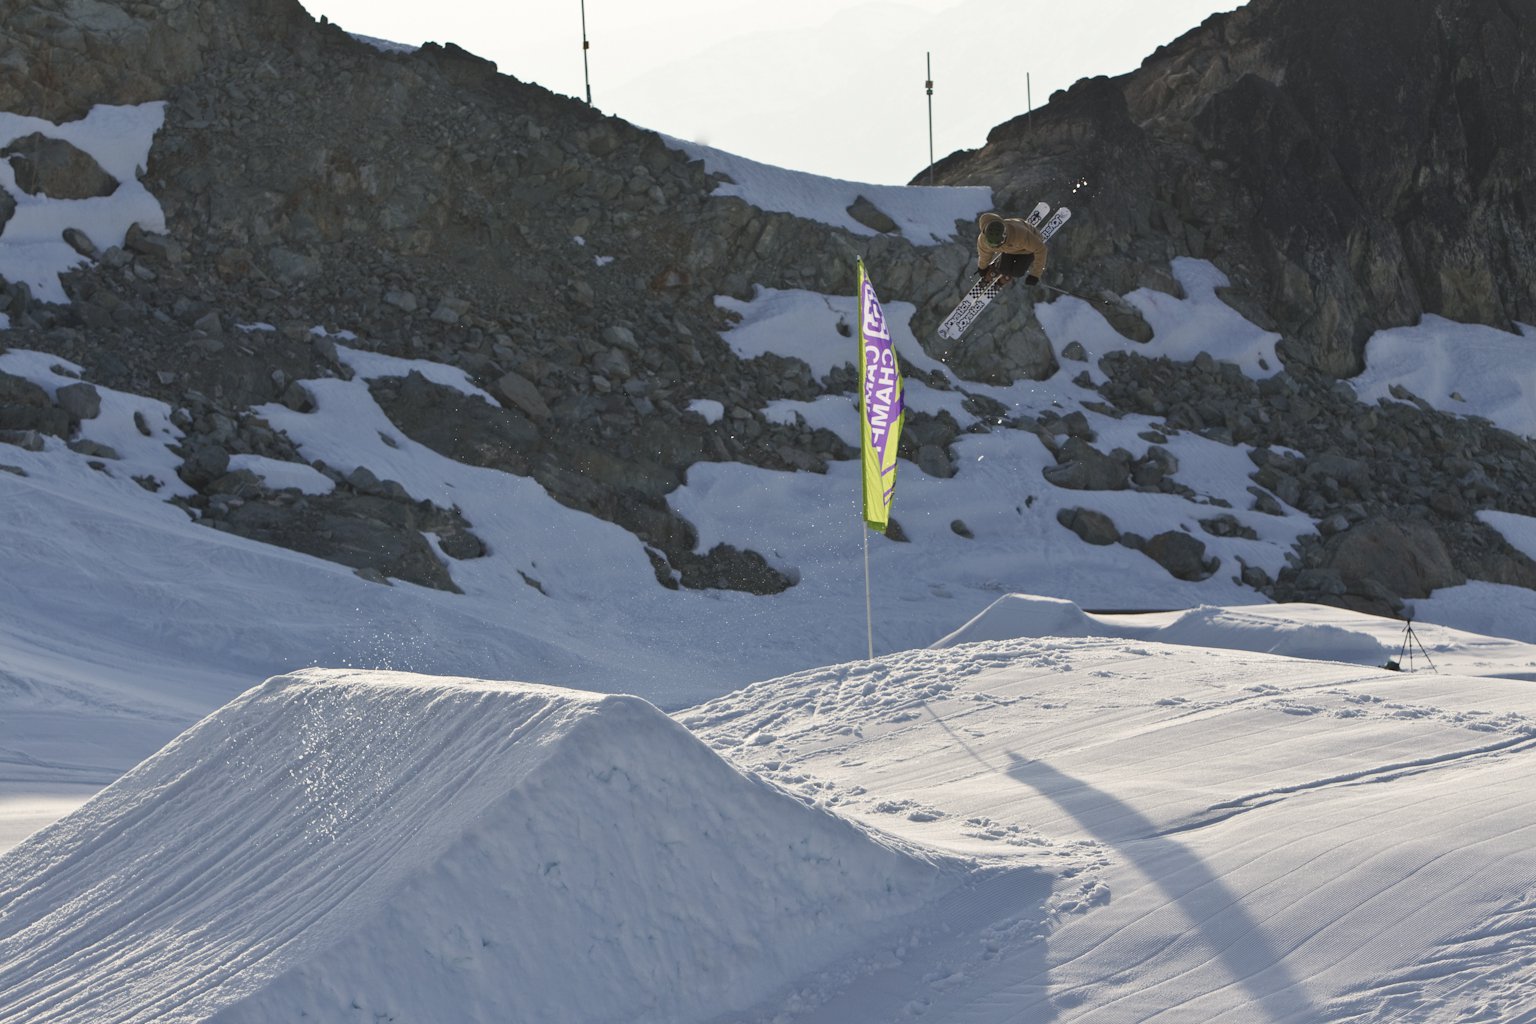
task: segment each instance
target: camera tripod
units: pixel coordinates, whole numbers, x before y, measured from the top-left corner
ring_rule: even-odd
[[[1414,630],[1412,626],[1412,619],[1407,618],[1405,624],[1401,646],[1397,658],[1389,658],[1383,667],[1392,671],[1403,671],[1402,663],[1405,653],[1408,660],[1408,666],[1407,671],[1414,671],[1414,648],[1416,647],[1430,668],[1438,674],[1438,670],[1433,663]]]

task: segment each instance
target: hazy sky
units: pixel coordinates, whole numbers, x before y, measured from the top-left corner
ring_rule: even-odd
[[[903,184],[926,168],[930,154],[925,56],[932,53],[934,152],[937,157],[983,144],[988,130],[1085,76],[1129,72],[1154,50],[1216,13],[1242,6],[1233,0],[1079,0],[1067,5],[1010,0],[586,0],[585,9],[593,105],[637,124],[777,165],[860,181]],[[519,0],[495,5],[467,0],[302,0],[312,15],[325,15],[348,31],[402,43],[452,42],[496,62],[500,71],[565,94],[584,98],[581,0]]]

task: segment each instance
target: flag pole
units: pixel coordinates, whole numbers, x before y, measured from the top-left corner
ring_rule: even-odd
[[[868,639],[868,657],[871,662],[874,658],[872,624],[872,609],[868,537],[869,531],[868,526],[862,522],[862,512],[860,525],[863,538],[865,585],[867,635]]]

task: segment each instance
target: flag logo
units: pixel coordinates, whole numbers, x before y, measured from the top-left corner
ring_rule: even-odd
[[[883,533],[888,525],[895,486],[897,452],[904,416],[904,396],[899,366],[887,322],[873,286],[860,259],[858,266],[860,321],[861,408],[863,503],[863,516],[869,527]]]

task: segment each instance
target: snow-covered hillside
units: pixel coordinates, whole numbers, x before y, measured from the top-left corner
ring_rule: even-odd
[[[165,499],[180,493],[174,409],[101,386],[101,413],[82,421],[80,451],[49,435],[0,448],[0,850],[0,930],[0,1022],[320,1018],[887,1022],[893,1020],[1439,1021],[1528,1019],[1532,918],[1526,770],[1536,705],[1536,593],[1476,582],[1416,602],[1418,648],[1398,623],[1318,607],[1259,606],[1238,565],[1276,571],[1316,521],[1296,507],[1253,511],[1248,449],[1183,432],[1162,439],[1190,494],[1062,490],[1042,477],[1054,457],[1027,431],[961,432],[950,478],[901,463],[894,512],[909,543],[869,538],[874,660],[868,662],[857,463],[814,474],[701,461],[668,502],[698,529],[700,552],[722,542],[759,552],[797,584],[778,596],[663,588],[635,535],[554,501],[533,479],[457,463],[402,434],[376,402],[367,381],[414,371],[475,401],[495,401],[455,367],[383,356],[344,332],[329,334],[352,377],[306,381],[316,409],[260,408],[306,462],[242,457],[241,469],[309,494],[359,466],[465,516],[489,552],[453,568],[463,594],[366,580],[339,565],[207,528]],[[909,304],[886,304],[913,408],[980,428],[985,416],[1080,412],[1104,446],[1146,453],[1155,420],[1108,412],[1073,378],[1116,350],[1187,361],[1204,352],[1259,379],[1276,372],[1275,340],[1218,298],[1225,278],[1208,262],[1175,261],[1181,296],[1141,289],[1124,297],[1154,331],[1147,345],[1126,341],[1089,302],[1063,294],[1035,310],[1058,355],[1074,342],[1088,358],[1048,380],[1001,387],[964,382],[917,343]],[[1359,395],[1390,400],[1398,382],[1428,403],[1529,433],[1529,337],[1432,319],[1373,339]],[[744,358],[775,352],[823,373],[853,363],[853,296],[765,288],[717,302],[740,316],[723,340]],[[21,195],[0,165],[19,212],[0,234],[0,273],[26,262],[41,294],[79,254],[51,243],[36,263],[34,228],[92,227],[107,246],[154,200],[132,190],[84,206]],[[1083,544],[1056,516],[1077,506],[1106,513],[1126,532],[1197,534],[1221,567],[1205,581],[1180,581],[1137,549]],[[697,152],[735,170],[731,192],[750,204],[835,222],[849,204],[848,185]],[[920,243],[984,201],[969,190],[899,189],[881,199]],[[3,131],[51,133],[105,159],[143,158],[99,118],[68,126],[0,121]],[[0,350],[0,369],[56,394],[88,371],[52,352]],[[849,401],[777,402],[771,415],[857,439]],[[1481,518],[1518,549],[1536,556],[1536,520],[1488,511]],[[158,108],[111,122],[148,145]],[[1246,529],[1217,537],[1199,525],[1218,508]],[[259,348],[267,326],[246,324],[244,342]],[[725,394],[696,409],[724,416]]]

